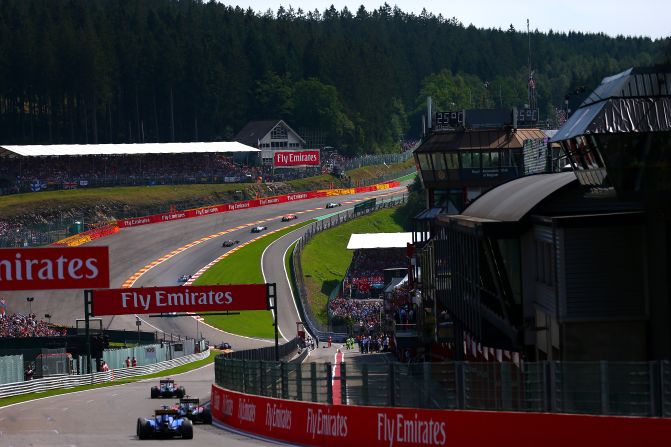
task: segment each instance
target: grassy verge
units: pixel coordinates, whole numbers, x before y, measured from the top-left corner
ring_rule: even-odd
[[[244,197],[254,197],[260,188],[264,194],[272,194],[265,186],[248,183],[238,184],[216,184],[170,185],[100,188],[96,188],[60,191],[51,191],[0,196],[0,215],[4,219],[11,219],[33,213],[38,209],[40,214],[48,214],[53,213],[57,215],[74,210],[92,209],[103,206],[109,210],[166,208],[166,213],[171,204],[216,204],[234,201],[242,197],[236,196],[235,191],[242,191]],[[288,189],[278,193],[286,193],[328,188],[332,182],[335,187],[345,186],[341,181],[330,175],[321,175],[313,177],[286,182]],[[375,165],[348,171],[347,175],[354,180],[373,179],[389,173],[400,172],[413,164],[411,159],[406,162],[387,166],[383,165]]]
[[[399,173],[415,165],[414,158],[412,157],[404,162],[390,165],[373,165],[359,168],[348,171],[346,173],[353,181],[357,181],[377,178],[385,175]]]
[[[242,248],[218,263],[206,272],[194,282],[195,285],[218,284],[246,284],[263,283],[263,277],[260,264],[261,255],[268,245],[288,233],[313,222],[308,221],[287,228],[267,236]],[[205,315],[205,322],[224,331],[249,337],[274,338],[274,329],[272,323],[272,315],[270,311],[241,311],[239,315]]]
[[[0,407],[41,398],[81,391],[135,382],[142,380],[180,374],[186,372],[199,368],[213,362],[218,351],[212,349],[209,356],[204,359],[193,362],[163,371],[157,373],[129,378],[121,379],[100,384],[84,385],[76,387],[51,390],[43,392],[24,394],[0,399]]]
[[[327,313],[326,308],[329,295],[342,279],[352,259],[353,252],[346,249],[351,233],[368,233],[399,232],[404,231],[403,222],[399,221],[397,209],[390,208],[379,211],[351,221],[319,233],[306,245],[301,256],[301,262],[311,308],[315,318],[327,325]]]

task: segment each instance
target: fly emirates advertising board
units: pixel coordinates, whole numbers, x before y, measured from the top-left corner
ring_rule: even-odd
[[[111,315],[186,312],[257,310],[268,310],[266,284],[247,284],[245,285],[207,286],[182,286],[97,290],[93,292],[92,311],[93,316]]]
[[[57,248],[18,248],[0,249],[0,290],[8,291],[29,290],[79,289],[109,288],[109,264],[107,247],[59,247]]]

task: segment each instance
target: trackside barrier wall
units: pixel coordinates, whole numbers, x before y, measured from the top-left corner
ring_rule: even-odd
[[[92,374],[51,376],[47,378],[31,380],[15,383],[0,385],[0,398],[64,388],[70,388],[83,385],[111,382],[126,378],[151,374],[203,359],[209,356],[209,350],[204,352],[183,357],[165,362],[157,363],[150,365],[127,368],[113,369],[108,372],[101,372]]]
[[[324,190],[309,192],[304,192],[250,200],[174,212],[128,219],[119,220],[117,223],[120,228],[125,228],[170,221],[197,217],[214,214],[258,207],[290,202],[338,195],[380,191],[400,186],[400,181],[392,181],[384,183],[365,187],[330,190]]]
[[[275,359],[275,346],[268,346],[268,347],[253,349],[234,351],[229,354],[225,354],[225,357],[238,360],[265,360],[270,361]],[[286,343],[279,346],[279,357],[283,359],[292,356],[297,350],[303,339],[296,337],[295,338]]]
[[[608,416],[451,410],[435,410],[346,405],[331,405],[312,402],[302,402],[250,395],[232,391],[213,385],[211,395],[211,411],[215,422],[246,432],[303,446],[336,446],[399,447],[421,446],[488,447],[495,445],[513,445],[521,447],[564,447],[573,445],[608,446],[654,446],[671,445],[671,421],[664,419]]]
[[[11,356],[4,356],[0,357],[0,384],[16,382],[22,381],[24,378],[24,374],[23,355],[13,355]]]
[[[56,246],[66,246],[73,247],[81,245],[106,236],[114,234],[119,232],[119,228],[116,223],[114,223],[80,233],[58,241],[52,244]]]

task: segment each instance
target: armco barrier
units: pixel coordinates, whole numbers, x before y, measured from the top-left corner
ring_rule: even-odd
[[[243,431],[304,446],[336,446],[401,447],[420,446],[489,447],[494,444],[536,447],[541,444],[545,447],[586,446],[654,446],[671,445],[671,420],[650,418],[531,413],[445,410],[429,410],[406,408],[365,407],[349,405],[331,405],[283,400],[237,393],[212,385],[211,410],[215,422]]]
[[[7,397],[36,392],[42,392],[54,389],[69,388],[85,385],[109,382],[125,378],[144,375],[151,374],[169,369],[185,364],[206,358],[210,353],[208,350],[200,353],[182,357],[172,360],[134,368],[125,368],[115,369],[108,372],[100,372],[91,374],[51,376],[47,378],[31,380],[27,381],[0,385],[0,398]]]
[[[365,187],[334,190],[323,190],[317,191],[296,193],[231,203],[168,213],[120,220],[117,223],[120,228],[125,228],[184,219],[239,210],[290,202],[331,196],[369,192],[380,190],[385,190],[400,186],[400,181],[391,181],[384,183]]]
[[[114,223],[80,233],[58,241],[52,244],[56,246],[66,246],[73,247],[85,244],[93,240],[107,236],[119,232],[119,228],[116,223]]]

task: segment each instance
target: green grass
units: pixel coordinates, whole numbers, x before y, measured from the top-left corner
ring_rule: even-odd
[[[407,160],[405,162],[387,165],[373,165],[355,169],[345,173],[354,181],[357,181],[377,178],[382,176],[401,172],[415,165],[413,156]]]
[[[265,185],[258,185],[250,183],[239,184],[216,184],[170,185],[123,187],[96,188],[8,195],[0,197],[0,215],[4,220],[33,213],[37,210],[41,213],[61,213],[65,210],[76,209],[88,209],[103,205],[112,210],[165,208],[166,213],[171,204],[188,203],[218,204],[235,201],[235,190],[241,190],[246,198],[254,197],[257,190],[261,189],[264,194],[270,194]],[[329,188],[332,182],[336,188],[344,186],[341,181],[330,175],[321,175],[287,182],[289,189],[286,193]],[[347,175],[354,180],[373,179],[385,174],[402,171],[413,164],[411,159],[403,163],[386,166],[382,165],[375,165],[348,171]]]
[[[255,284],[264,283],[260,263],[261,255],[268,245],[286,234],[312,222],[308,221],[287,228],[267,236],[242,248],[233,254],[224,259],[211,268],[195,281],[194,285],[221,284]],[[271,311],[241,311],[239,315],[204,315],[205,322],[224,331],[244,336],[262,338],[274,338],[274,330]]]
[[[326,308],[329,294],[342,280],[346,271],[352,260],[353,252],[345,248],[352,233],[362,233],[403,232],[404,227],[397,217],[398,209],[391,208],[379,211],[351,221],[319,233],[306,245],[301,256],[301,262],[311,308],[313,313],[317,319],[326,325],[328,320]]]
[[[136,382],[142,380],[180,374],[186,372],[199,368],[213,362],[217,353],[216,350],[211,350],[209,356],[204,359],[152,374],[117,380],[100,384],[84,385],[76,387],[50,390],[45,392],[31,393],[8,397],[0,399],[0,407],[41,398],[65,394],[80,391]]]

